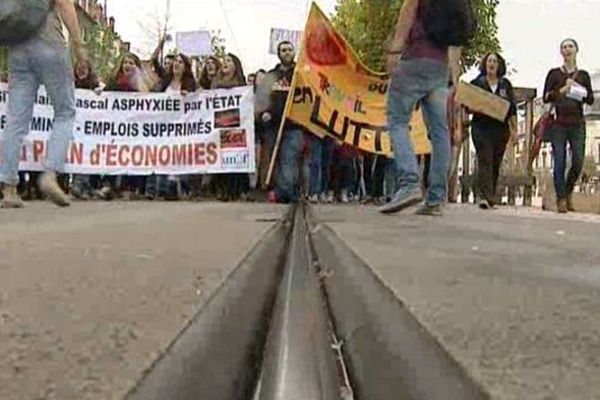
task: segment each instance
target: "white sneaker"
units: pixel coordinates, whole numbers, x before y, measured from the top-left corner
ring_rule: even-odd
[[[350,200],[348,196],[348,191],[344,189],[344,190],[341,191],[340,200],[341,203],[346,204],[350,202]]]
[[[326,199],[326,203],[331,204],[335,203],[334,202],[334,195],[333,191],[331,191],[327,194]]]
[[[318,195],[315,194],[308,197],[308,201],[312,204],[317,204],[319,202],[319,198]]]

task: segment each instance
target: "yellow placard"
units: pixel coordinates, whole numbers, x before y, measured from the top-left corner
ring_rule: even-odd
[[[387,127],[386,102],[389,80],[385,74],[375,73],[362,64],[355,52],[343,38],[339,35],[323,12],[313,3],[304,34],[303,46],[300,52],[294,78],[293,97],[289,97],[286,117],[303,126],[312,133],[321,137],[328,135],[367,152],[389,156],[392,156],[392,146]],[[431,152],[431,147],[421,112],[416,112],[409,126],[415,154],[427,154]]]

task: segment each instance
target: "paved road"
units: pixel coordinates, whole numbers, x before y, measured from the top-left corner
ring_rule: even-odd
[[[317,216],[331,226],[363,258],[416,317],[493,397],[500,400],[583,400],[600,399],[600,263],[600,216],[574,215],[563,216],[537,211],[503,209],[492,213],[465,206],[449,207],[444,218],[421,217],[408,213],[390,217],[378,215],[373,208],[343,207],[318,207]]]
[[[77,203],[69,210],[59,210],[45,203],[35,203],[26,210],[0,210],[0,400],[106,400],[119,400],[217,288],[283,209],[265,205],[166,203]],[[451,207],[442,219],[418,217],[409,213],[391,217],[379,216],[371,207],[318,207],[317,216],[331,225],[371,266],[417,318],[496,400],[600,399],[600,257],[600,216],[559,216],[547,213],[504,209],[490,214],[461,206]]]
[[[158,355],[173,339],[270,225],[269,219],[280,215],[279,208],[256,205],[169,203],[77,203],[69,209],[61,210],[45,203],[35,203],[25,210],[0,210],[0,400],[99,400],[120,399]]]

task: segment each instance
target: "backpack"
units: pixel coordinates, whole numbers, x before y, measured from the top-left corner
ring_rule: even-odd
[[[9,45],[13,45],[24,42],[34,36],[42,27],[45,23],[48,15],[53,7],[53,0],[0,0],[0,46]]]
[[[477,24],[472,2],[471,0],[423,0],[426,2],[424,11],[421,20],[427,33],[429,39],[435,44],[440,47],[447,47],[454,46],[459,47],[467,45],[474,36],[477,29]]]

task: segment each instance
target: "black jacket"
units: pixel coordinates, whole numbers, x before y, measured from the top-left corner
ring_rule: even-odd
[[[498,79],[498,86],[495,93],[493,92],[485,76],[481,75],[472,81],[471,84],[496,95],[510,102],[510,107],[505,121],[499,121],[486,115],[478,113],[473,113],[472,125],[474,130],[490,131],[491,130],[504,132],[508,133],[509,127],[508,121],[513,117],[517,115],[517,110],[515,100],[513,87],[510,81],[505,78]]]
[[[282,67],[280,63],[268,73],[274,77],[275,82],[271,88],[271,102],[269,108],[265,111],[270,113],[272,117],[271,123],[275,126],[276,130],[278,128],[282,120],[288,95],[290,90],[294,72],[296,65],[294,64],[292,68],[285,70]],[[287,126],[298,126],[288,121]]]

